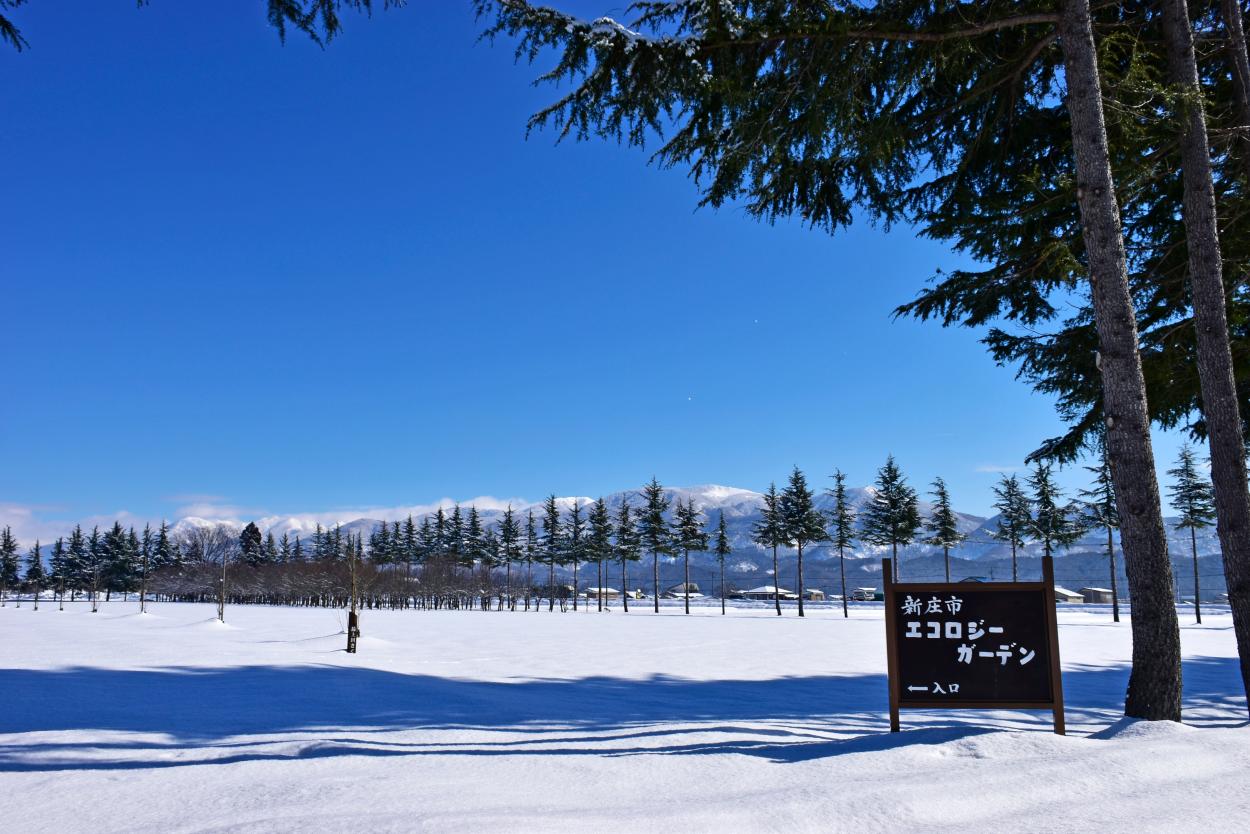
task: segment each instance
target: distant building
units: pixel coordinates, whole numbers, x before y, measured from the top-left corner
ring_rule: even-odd
[[[852,590],[850,596],[850,601],[872,601],[878,599],[878,592],[876,587],[860,587]]]
[[[585,592],[587,599],[596,599],[601,598],[605,600],[617,600],[620,596],[620,591],[616,589],[608,587],[600,588],[588,587]]]
[[[689,597],[694,598],[703,596],[696,583],[680,583],[667,589],[662,595],[665,598],[685,598],[688,592]]]
[[[1109,604],[1113,602],[1113,592],[1109,589],[1093,587],[1083,587],[1079,591],[1083,598],[1084,602],[1094,604],[1105,603]]]
[[[805,598],[809,601],[826,601],[826,595],[822,590],[816,589],[807,589],[805,592]]]
[[[784,589],[780,589],[775,586],[762,586],[752,589],[736,592],[734,598],[738,599],[755,600],[773,600],[778,598],[782,600],[798,600],[798,595],[791,591]]]
[[[1059,586],[1055,586],[1054,590],[1056,602],[1069,603],[1080,603],[1084,602],[1084,597],[1080,594]]]

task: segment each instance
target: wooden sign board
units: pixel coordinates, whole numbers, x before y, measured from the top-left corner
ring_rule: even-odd
[[[1043,582],[893,583],[891,559],[883,560],[885,612],[890,695],[891,731],[899,731],[899,709],[970,709],[975,708],[1052,709],[1056,734],[1064,734],[1063,703],[1055,604],[1052,559],[1043,558]]]

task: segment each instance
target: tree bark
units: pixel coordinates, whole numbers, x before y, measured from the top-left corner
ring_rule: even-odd
[[[1238,0],[1221,0],[1221,13],[1227,34],[1226,46],[1231,72],[1237,117],[1241,132],[1237,142],[1243,172],[1250,181],[1250,57],[1248,53],[1242,13]]]
[[[1250,488],[1247,483],[1244,438],[1234,376],[1225,306],[1222,259],[1219,242],[1211,161],[1191,27],[1185,0],[1167,0],[1162,13],[1170,76],[1183,96],[1181,150],[1184,217],[1203,415],[1207,426],[1218,533],[1227,580],[1244,690],[1250,694]]]
[[[689,616],[690,610],[689,568],[689,550],[684,551],[684,598],[685,614]]]
[[[798,617],[805,617],[804,608],[803,564],[803,558],[802,543],[798,542],[797,567],[798,601]]]
[[[1134,609],[1132,619],[1133,657],[1125,705],[1126,716],[1155,720],[1179,720],[1181,712],[1181,675],[1179,629],[1171,594],[1172,580],[1150,434],[1134,307],[1131,300],[1118,205],[1113,185],[1088,0],[1064,0],[1059,28],[1077,175],[1077,196],[1089,269],[1099,352],[1108,455],[1121,523],[1121,534]]]
[[[1200,592],[1200,587],[1198,563],[1198,559],[1196,547],[1196,529],[1191,527],[1191,549],[1193,565],[1193,574],[1195,599],[1194,603],[1195,609],[1196,622],[1201,625]]]
[[[1109,564],[1110,568],[1110,587],[1112,592],[1113,612],[1113,622],[1120,623],[1120,617],[1118,593],[1118,584],[1115,559],[1113,533],[1112,529],[1109,525],[1107,528]]]
[[[624,613],[628,613],[628,607],[629,595],[627,577],[627,560],[623,557],[621,561],[622,575],[622,593],[623,609]]]
[[[659,582],[658,561],[658,551],[653,551],[653,595],[654,613],[659,614],[659,593],[658,586]]]
[[[781,616],[782,612],[780,603],[779,586],[777,545],[773,544],[773,558],[774,596],[776,615]]]
[[[844,560],[844,552],[843,548],[839,547],[840,576],[841,580],[842,604],[844,614],[844,618],[849,618],[849,611],[846,590],[845,565]]]

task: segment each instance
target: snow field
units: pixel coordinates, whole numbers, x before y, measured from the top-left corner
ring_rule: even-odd
[[[364,611],[359,654],[345,655],[344,611],[240,606],[227,609],[227,625],[215,623],[213,606],[160,604],[141,616],[134,601],[108,603],[94,616],[83,603],[1,608],[0,792],[7,831],[362,831],[575,830],[612,825],[632,830],[749,831],[1196,831],[1235,824],[1250,811],[1250,741],[1228,614],[1210,614],[1202,626],[1184,625],[1186,725],[1120,721],[1130,647],[1128,622],[1113,625],[1105,611],[1060,611],[1069,737],[1050,734],[1047,712],[903,712],[903,733],[888,734],[882,609],[818,609],[805,620],[761,610],[699,608],[688,618],[675,609],[596,612]]]

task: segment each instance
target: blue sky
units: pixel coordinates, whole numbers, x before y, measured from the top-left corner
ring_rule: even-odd
[[[2,200],[5,402],[0,422],[0,510],[29,532],[60,520],[99,516],[172,517],[191,508],[259,515],[421,504],[445,497],[595,495],[637,485],[654,474],[671,484],[721,483],[760,489],[798,463],[819,484],[837,466],[862,485],[891,452],[919,488],[944,475],[961,510],[988,512],[997,475],[1061,428],[1050,404],[991,362],[973,333],[889,317],[938,268],[959,263],[942,245],[862,225],[833,237],[790,223],[760,225],[736,209],[696,210],[697,192],[682,172],[650,168],[643,152],[603,142],[555,145],[553,134],[525,135],[525,118],[555,94],[529,85],[537,70],[513,64],[510,46],[484,44],[467,3],[420,4],[347,21],[347,31],[324,51],[296,36],[283,46],[263,18],[263,3],[107,2],[23,6],[17,19],[33,48],[0,51],[6,200]],[[1178,440],[1162,436],[1156,452],[1169,465]]]

